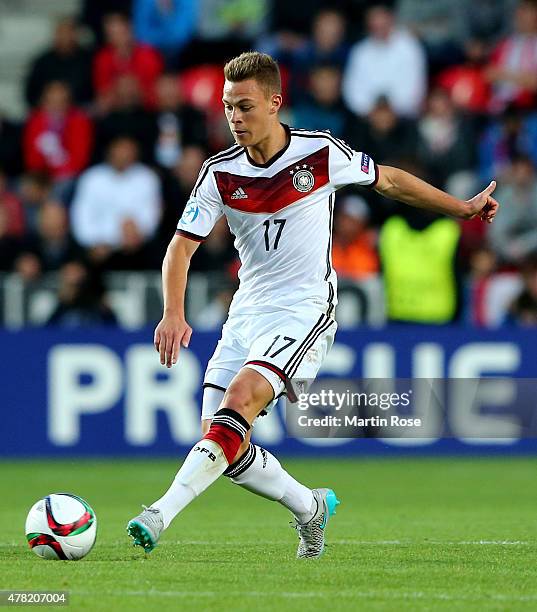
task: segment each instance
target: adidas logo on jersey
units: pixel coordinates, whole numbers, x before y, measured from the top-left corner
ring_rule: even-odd
[[[244,199],[248,198],[248,196],[242,188],[243,187],[239,187],[239,188],[235,190],[233,194],[231,195],[231,199],[237,200],[238,199]]]

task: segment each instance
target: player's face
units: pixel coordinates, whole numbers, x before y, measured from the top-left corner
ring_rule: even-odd
[[[227,121],[235,141],[242,146],[254,146],[266,138],[276,122],[274,120],[281,105],[281,95],[275,94],[269,97],[257,81],[251,79],[239,82],[231,82],[226,80],[224,87],[223,100]]]

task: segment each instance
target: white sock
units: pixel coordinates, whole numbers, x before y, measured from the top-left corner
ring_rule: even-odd
[[[167,528],[175,516],[195,498],[213,483],[224,471],[229,466],[220,445],[211,440],[203,439],[192,448],[167,492],[150,506],[160,509],[163,515],[164,528]]]
[[[278,501],[292,512],[300,524],[307,523],[312,517],[316,510],[316,503],[311,490],[297,481],[287,472],[283,468],[277,458],[263,448],[251,444],[246,452],[233,464],[229,466],[225,473],[233,482],[254,493],[268,499]]]

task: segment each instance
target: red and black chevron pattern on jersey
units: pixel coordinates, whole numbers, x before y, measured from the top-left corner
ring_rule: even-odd
[[[306,197],[325,185],[329,182],[328,158],[329,154],[329,147],[327,146],[295,162],[271,177],[250,177],[218,171],[214,173],[218,189],[222,198],[223,203],[231,208],[249,213],[274,213]],[[293,175],[301,170],[311,172],[314,178],[313,188],[306,192],[300,191],[293,185]],[[240,187],[247,197],[241,198],[232,198],[232,196]]]

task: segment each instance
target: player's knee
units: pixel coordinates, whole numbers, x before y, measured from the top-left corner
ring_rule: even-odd
[[[231,408],[242,414],[246,418],[254,418],[272,400],[274,393],[272,386],[265,377],[255,370],[247,368],[243,368],[230,384],[224,396],[221,406]]]
[[[258,391],[255,386],[248,381],[244,380],[236,380],[231,383],[225,394],[221,405],[222,407],[231,408],[243,416],[248,420],[253,416],[257,416],[257,413],[263,409],[266,404],[263,394]]]

